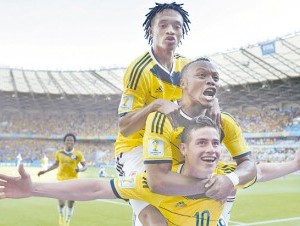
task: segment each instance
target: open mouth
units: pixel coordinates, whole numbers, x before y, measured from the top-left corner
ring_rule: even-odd
[[[175,37],[171,36],[169,36],[165,39],[168,41],[175,41]]]
[[[213,163],[215,160],[216,162],[216,157],[202,157],[201,160],[206,162]]]
[[[204,96],[210,97],[214,97],[216,94],[216,89],[212,87],[211,88],[207,88],[203,93]]]

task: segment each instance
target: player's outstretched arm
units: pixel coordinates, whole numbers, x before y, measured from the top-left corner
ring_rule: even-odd
[[[40,197],[45,197],[59,199],[64,200],[85,201],[99,199],[112,198],[116,198],[113,192],[109,181],[101,181],[94,179],[77,179],[58,182],[48,183],[36,183],[32,182],[29,174],[25,170],[22,164],[19,167],[19,177],[11,177],[6,175],[0,174],[0,198],[11,198],[15,199],[31,197],[31,196]]]
[[[278,163],[261,163],[257,165],[257,181],[259,182],[263,182],[275,179],[286,175],[294,172],[298,170],[300,170],[300,149],[299,147],[296,153],[294,160],[286,162]]]

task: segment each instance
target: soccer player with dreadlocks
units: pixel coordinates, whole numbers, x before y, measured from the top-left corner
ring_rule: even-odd
[[[115,145],[115,154],[119,176],[128,176],[144,170],[142,155],[143,130],[147,116],[152,112],[157,111],[167,114],[179,108],[172,101],[181,97],[181,91],[179,83],[181,70],[190,60],[175,53],[176,49],[184,37],[188,33],[190,21],[188,12],[183,9],[183,4],[174,3],[157,3],[146,15],[146,19],[143,24],[146,38],[151,47],[149,51],[146,52],[137,58],[130,64],[125,73],[123,80],[123,93],[119,108],[119,126],[120,130]],[[159,217],[159,212],[149,206],[141,215],[143,217],[142,222],[145,225],[165,225],[163,217]],[[134,212],[139,212],[149,204],[133,201],[131,202]],[[148,215],[153,213],[155,217]]]

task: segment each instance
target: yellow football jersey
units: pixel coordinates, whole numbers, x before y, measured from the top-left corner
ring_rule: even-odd
[[[216,226],[223,210],[223,205],[219,202],[203,196],[199,196],[196,198],[192,198],[180,196],[166,196],[154,193],[151,192],[147,184],[146,173],[141,173],[134,176],[117,179],[112,179],[111,182],[112,189],[118,198],[142,200],[158,208],[168,222],[168,225],[193,226],[200,225],[207,226],[205,225]],[[182,165],[175,165],[172,170],[178,173],[180,172]],[[216,174],[223,172],[219,170],[214,170]]]
[[[120,117],[129,112],[141,109],[153,102],[156,99],[160,98],[173,101],[182,97],[182,91],[180,87],[180,81],[181,71],[183,68],[190,60],[179,55],[175,55],[173,63],[173,68],[171,73],[158,63],[151,51],[148,51],[130,64],[123,78],[123,92],[118,111]],[[138,146],[142,145],[144,131],[143,129],[129,136],[125,137],[119,133],[115,144],[115,155],[117,156],[123,152],[127,152]]]
[[[145,132],[144,134],[143,151],[144,163],[147,164],[151,163],[168,162],[172,162],[173,165],[185,161],[179,150],[181,140],[180,139],[180,134],[182,133],[183,129],[192,118],[190,117],[180,110],[178,115],[176,118],[177,127],[174,129],[168,117],[160,112],[154,112],[149,115],[146,122]],[[243,138],[241,129],[235,121],[230,115],[226,113],[222,113],[221,116],[223,138],[223,142],[233,157],[233,158],[237,158],[246,155],[250,154],[248,147],[245,142]]]
[[[85,161],[82,152],[81,152],[77,150],[73,150],[73,151],[69,153],[64,151],[65,150],[57,150],[56,153],[55,158],[58,163],[59,161],[59,166],[57,174],[57,180],[65,180],[78,178],[78,174],[76,171],[76,170],[78,167],[78,163],[83,162]]]

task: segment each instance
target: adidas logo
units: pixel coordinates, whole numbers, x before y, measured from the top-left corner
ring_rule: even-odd
[[[176,206],[177,207],[185,207],[186,205],[184,201],[181,201],[177,203]]]
[[[163,92],[163,89],[160,85],[156,90],[156,92]]]

